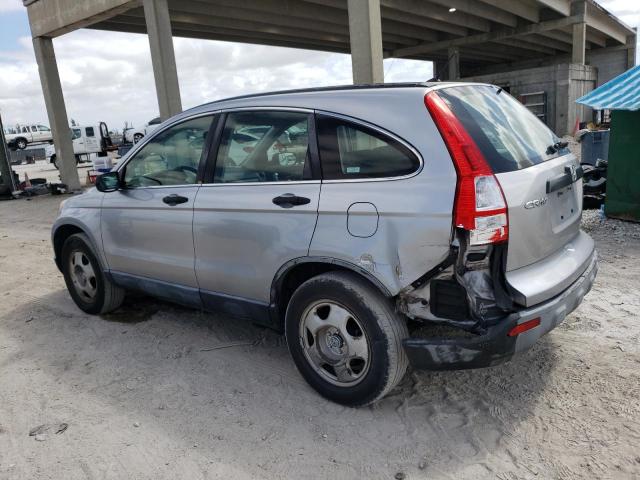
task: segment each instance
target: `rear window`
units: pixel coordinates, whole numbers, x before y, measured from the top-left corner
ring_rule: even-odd
[[[404,176],[415,172],[420,166],[419,160],[411,150],[396,140],[374,129],[339,118],[321,115],[318,118],[318,137],[323,176],[324,179],[362,179]]]
[[[550,153],[549,148],[561,140],[529,110],[503,90],[497,87],[476,85],[453,87],[438,90],[438,95],[446,102],[476,143],[494,172],[499,173],[515,171],[532,166],[568,153],[569,149],[563,148]]]

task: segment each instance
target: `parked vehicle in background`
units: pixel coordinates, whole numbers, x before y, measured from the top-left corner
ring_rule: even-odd
[[[283,331],[296,366],[312,388],[333,401],[352,406],[365,405],[385,396],[402,378],[408,365],[435,370],[490,367],[525,351],[575,309],[592,286],[598,268],[593,240],[579,228],[582,211],[582,170],[566,145],[525,107],[500,88],[488,85],[439,82],[321,89],[246,96],[207,104],[177,115],[134,147],[115,170],[97,178],[97,188],[64,201],[51,232],[56,261],[75,303],[86,313],[101,314],[119,307],[127,290],[135,290],[196,308],[220,311]],[[250,148],[237,148],[239,138]]]
[[[140,128],[136,128],[132,127],[128,128],[123,131],[124,139],[127,143],[131,143],[135,144],[139,142],[142,138],[150,133],[156,129],[161,123],[160,117],[156,117],[149,121],[144,127]]]
[[[78,125],[70,127],[76,163],[80,162],[84,158],[89,161],[89,154],[106,155],[113,147],[107,124],[101,121],[99,124],[82,126]],[[47,157],[50,163],[52,163],[58,168],[56,152],[54,146],[49,146],[47,150]]]
[[[53,141],[52,133],[49,127],[41,124],[31,124],[29,125],[19,126],[14,129],[5,129],[14,133],[6,133],[5,135],[8,147],[12,149],[25,149],[29,144],[49,142]]]

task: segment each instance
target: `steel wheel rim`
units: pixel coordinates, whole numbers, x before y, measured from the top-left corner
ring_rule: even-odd
[[[299,338],[305,357],[310,366],[324,379],[334,385],[345,387],[356,385],[364,379],[370,367],[371,359],[370,343],[365,330],[359,320],[345,307],[336,302],[329,300],[320,300],[312,304],[305,309],[300,323]]]
[[[76,293],[80,296],[83,301],[90,302],[94,300],[97,293],[97,278],[92,264],[85,252],[78,250],[73,250],[69,257],[69,274]]]

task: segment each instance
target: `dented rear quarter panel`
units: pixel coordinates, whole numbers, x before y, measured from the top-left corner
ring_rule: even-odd
[[[318,222],[310,247],[309,255],[335,257],[367,269],[394,295],[445,259],[449,254],[452,231],[452,214],[456,183],[456,172],[447,149],[424,104],[425,89],[417,88],[372,92],[367,99],[367,92],[338,92],[346,96],[353,95],[354,99],[333,99],[329,104],[321,103],[324,110],[355,118],[374,125],[396,136],[418,153],[423,163],[421,170],[409,178],[348,181],[343,180],[323,181],[320,198]],[[372,236],[358,237],[350,233],[347,224],[347,212],[352,204],[365,201],[374,204],[378,215],[377,228]],[[365,216],[377,215],[375,211],[359,213]]]

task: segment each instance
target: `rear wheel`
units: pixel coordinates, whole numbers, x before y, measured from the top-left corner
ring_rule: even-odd
[[[143,137],[143,134],[137,133],[133,135],[133,143],[135,144],[139,142]]]
[[[71,297],[79,308],[87,313],[94,314],[105,314],[119,307],[124,299],[124,290],[111,282],[105,275],[86,235],[82,234],[74,234],[67,239],[62,247],[61,258],[64,278]]]
[[[372,403],[386,395],[403,378],[408,362],[401,341],[408,336],[406,322],[395,312],[392,303],[365,280],[350,272],[330,272],[313,278],[301,285],[292,296],[286,314],[286,336],[290,352],[299,370],[308,383],[323,396],[338,403],[351,406],[360,406]]]
[[[16,143],[17,148],[22,150],[26,149],[27,145],[27,143],[26,139],[21,138],[17,140]]]

